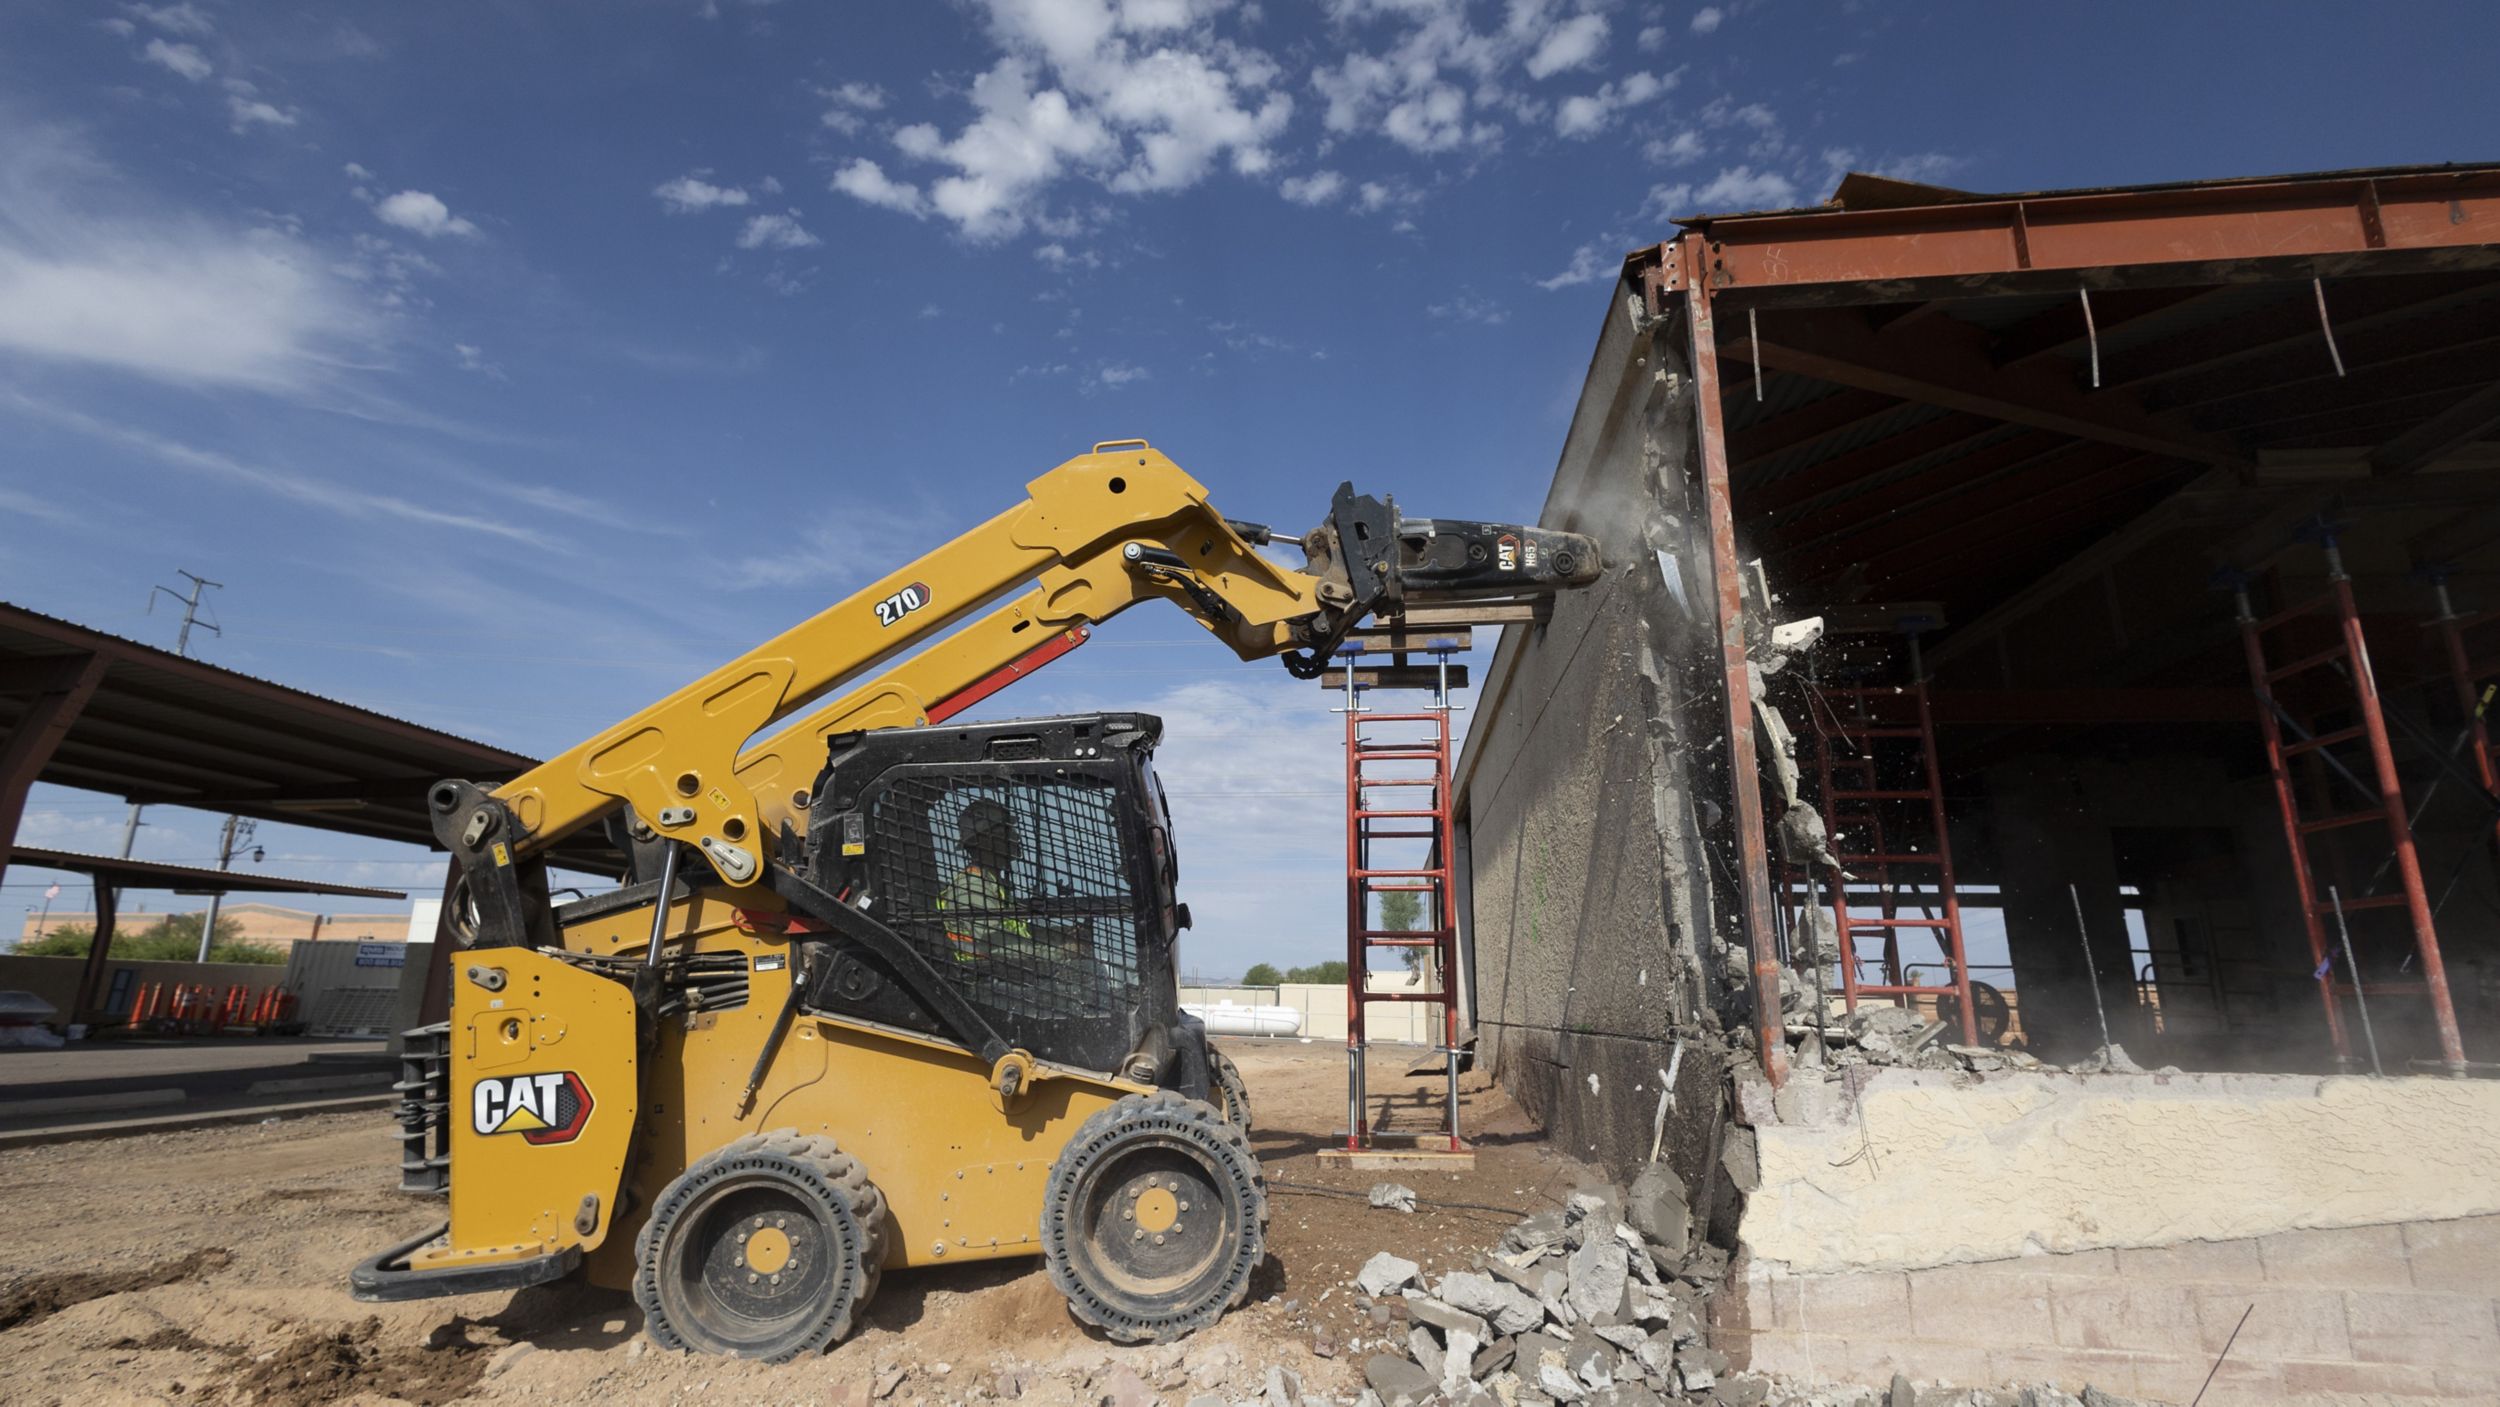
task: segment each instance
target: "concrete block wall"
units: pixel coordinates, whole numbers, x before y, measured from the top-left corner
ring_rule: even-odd
[[[2191,1400],[2245,1311],[2249,1316],[2205,1403],[2500,1403],[2500,1084],[2474,1080],[2221,1075],[1952,1074],[1858,1067],[1839,1080],[1803,1069],[1774,1097],[1758,1076],[1738,1079],[1738,1116],[1752,1126],[1755,1186],[1745,1205],[1734,1288],[1713,1302],[1713,1340],[1740,1365],[1831,1381],[1881,1381],[1893,1374],[1966,1388],[2049,1382],[2174,1403]]]
[[[1719,945],[1703,817],[1718,815],[1712,783],[1695,776],[1723,754],[1719,697],[1692,685],[1693,672],[1713,657],[1705,540],[1695,533],[1688,497],[1690,382],[1680,365],[1683,330],[1642,326],[1631,314],[1628,288],[1614,299],[1539,522],[1596,537],[1607,567],[1601,583],[1559,596],[1545,625],[1507,628],[1486,677],[1457,776],[1467,858],[1464,906],[1480,1060],[1561,1148],[1625,1178],[1649,1158],[1661,1079],[1676,1043],[1706,1029]],[[1668,1158],[1691,1185],[1702,1186],[1717,1156],[1719,1067],[1715,1059],[1687,1058],[1665,1135]]]
[[[1713,1342],[1740,1367],[1824,1380],[1881,1380],[1893,1373],[1964,1387],[2048,1381],[2077,1392],[2087,1383],[2113,1393],[2181,1403],[2193,1398],[2228,1341],[2230,1350],[2203,1401],[2215,1407],[2349,1402],[2489,1404],[2500,1400],[2500,1215],[2286,1232],[2259,1237],[2036,1255],[1915,1269],[1800,1276],[1752,1263],[1741,1276],[1741,1291],[1714,1300]]]

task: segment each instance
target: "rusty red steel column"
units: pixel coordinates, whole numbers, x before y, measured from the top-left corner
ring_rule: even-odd
[[[2274,700],[2261,636],[2267,624],[2256,617],[2245,582],[2236,593],[2237,619],[2243,640],[2244,656],[2258,700],[2258,715],[2272,783],[2285,831],[2295,889],[2313,969],[2325,972],[2318,982],[2331,1044],[2339,1062],[2351,1059],[2350,1041],[2342,1019],[2315,883],[2309,865],[2306,840]]]
[[[2403,891],[2445,1065],[2459,1075],[2467,1068],[2460,1034],[2402,790],[2349,577],[2333,542],[2326,546],[2331,586],[2375,771],[2375,780],[2392,839],[2398,876]],[[2352,975],[2357,986],[2362,978],[2356,970]]]
[[[1751,960],[1758,1057],[1774,1088],[1785,1084],[1788,1074],[1781,996],[1781,966],[1776,946],[1764,808],[1761,793],[1743,615],[1742,569],[1737,554],[1707,249],[1702,236],[1688,233],[1680,238],[1695,405],[1696,446],[1700,456],[1704,515],[1708,524],[1727,707],[1728,762],[1738,860],[1737,875]]]
[[[2435,579],[2433,585],[2437,614],[2432,623],[2441,634],[2445,656],[2467,724],[2467,732],[2478,781],[2487,793],[2500,794],[2500,768],[2495,765],[2482,695],[2476,690],[2477,671],[2463,638],[2465,629],[2493,620],[2491,612],[2469,618],[2459,616],[2450,600],[2444,579]],[[2495,817],[2492,829],[2495,844],[2500,846],[2500,817]]]

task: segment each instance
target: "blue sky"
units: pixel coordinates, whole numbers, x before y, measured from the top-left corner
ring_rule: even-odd
[[[1422,514],[1530,517],[1542,497],[1620,254],[1671,234],[1670,214],[1815,202],[1852,166],[1994,191],[2491,157],[2496,133],[2486,65],[2500,38],[2492,6],[2098,5],[1136,0],[283,6],[18,3],[0,13],[0,597],[162,644],[173,622],[141,607],[178,566],[226,582],[199,653],[234,667],[527,751],[555,751],[1015,500],[1029,477],[1101,438],[1147,435],[1210,485],[1227,513],[1300,528],[1343,477]],[[1173,614],[1137,611],[993,712],[1143,705],[1166,713],[1197,968],[1314,960],[1339,947],[1335,729],[1311,687],[1222,656]],[[406,850],[268,827],[269,868],[429,889],[434,866]],[[27,839],[109,850],[121,820],[113,799],[44,789],[30,808]],[[156,810],[138,853],[194,861],[212,854],[213,816]],[[14,870],[5,904],[33,904],[49,875]]]

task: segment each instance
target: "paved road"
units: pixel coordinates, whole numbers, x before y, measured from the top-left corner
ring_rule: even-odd
[[[164,1116],[192,1116],[222,1110],[386,1093],[397,1072],[385,1041],[237,1036],[230,1038],[86,1041],[55,1050],[0,1050],[0,1133]]]

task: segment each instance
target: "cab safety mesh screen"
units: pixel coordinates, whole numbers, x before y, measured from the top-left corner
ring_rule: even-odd
[[[1126,1029],[1140,995],[1139,906],[1120,822],[1120,792],[1110,779],[1047,772],[1001,778],[991,768],[963,778],[932,771],[895,773],[869,804],[869,856],[874,913],[909,942],[1002,1030],[1037,1053],[1067,1042],[1050,1038],[1053,1028],[1070,1021]]]

